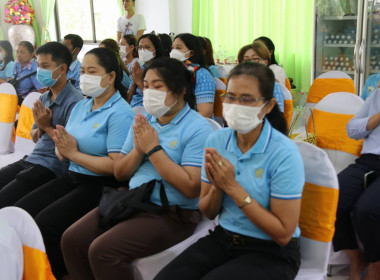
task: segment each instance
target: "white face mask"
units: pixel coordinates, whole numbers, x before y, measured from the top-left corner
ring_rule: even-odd
[[[168,92],[152,89],[144,89],[143,94],[143,105],[148,114],[149,114],[157,118],[159,118],[167,113],[174,106],[175,106],[178,101],[179,100],[176,101],[169,107],[165,105],[165,101],[167,93]]]
[[[127,53],[126,48],[126,46],[120,46],[120,50],[119,51],[120,55],[122,58],[126,57]]]
[[[108,86],[104,88],[102,87],[101,86],[101,82],[102,78],[108,75],[100,76],[85,74],[84,74],[80,76],[80,87],[84,95],[89,96],[93,98],[97,98],[99,96],[103,93],[104,93]]]
[[[255,107],[228,103],[223,103],[223,115],[228,125],[231,129],[235,130],[240,133],[245,134],[251,131],[257,127],[263,121],[258,116],[262,109],[266,103],[259,107]]]
[[[140,49],[138,52],[139,56],[139,60],[145,63],[149,61],[154,58],[153,52],[143,49]]]
[[[182,52],[176,49],[172,49],[172,50],[169,55],[170,57],[171,58],[176,59],[183,62],[184,60],[185,62],[188,58],[185,57],[187,53],[191,52],[189,51],[185,53]]]
[[[0,52],[0,61],[3,61],[5,56],[6,55],[2,52]]]

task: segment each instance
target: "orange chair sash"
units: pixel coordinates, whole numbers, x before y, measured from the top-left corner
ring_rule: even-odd
[[[290,92],[291,90],[291,84],[289,78],[286,78],[285,82],[285,86]]]
[[[333,237],[335,229],[335,221],[339,192],[337,189],[315,185],[311,183],[306,182],[303,190],[301,202],[301,210],[299,222],[299,226],[301,230],[301,235],[310,239],[322,242],[330,242]]]
[[[317,103],[327,95],[331,93],[340,92],[347,92],[355,94],[356,91],[354,83],[351,79],[345,78],[326,78],[324,79],[318,78],[314,80],[314,81],[309,91],[307,101],[309,103]]]
[[[315,109],[313,111],[314,114],[316,134],[318,135],[317,142],[317,146],[321,148],[328,149],[343,151],[352,154],[359,157],[362,149],[363,140],[355,140],[348,137],[346,129],[346,125],[355,115],[331,113]],[[311,122],[310,118],[307,127],[307,132],[313,132],[312,120]]]
[[[284,117],[287,123],[287,127],[289,128],[290,126],[293,113],[293,101],[291,100],[284,100]]]
[[[15,117],[17,112],[18,104],[18,100],[16,95],[15,95],[0,93],[0,101],[1,99],[0,106],[0,122],[7,123],[12,123],[15,121]]]
[[[56,280],[52,273],[50,264],[46,253],[40,250],[23,245],[24,263],[24,267],[23,280]]]
[[[17,136],[27,139],[32,139],[30,133],[31,132],[34,121],[33,113],[31,109],[24,105],[21,105],[16,133]]]

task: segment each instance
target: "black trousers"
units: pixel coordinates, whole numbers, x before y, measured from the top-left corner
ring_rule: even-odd
[[[120,184],[113,177],[101,176],[90,176],[68,171],[62,178],[55,179],[41,186],[17,202],[15,205],[24,209],[32,215],[40,229],[43,237],[48,257],[54,274],[58,279],[67,273],[64,263],[60,245],[61,236],[66,229],[75,222],[98,205],[102,192],[103,186],[119,186]]]
[[[356,163],[349,166],[338,175],[339,185],[339,198],[333,243],[334,250],[338,251],[346,249],[357,249],[358,247],[355,233],[357,234],[364,248],[364,254],[367,261],[372,262],[380,261],[380,176],[378,176],[365,190],[364,185],[364,175],[370,171],[375,171],[380,174],[380,156],[371,154],[362,154],[356,161]]]
[[[232,233],[225,230],[219,225],[208,236],[201,238],[160,271],[154,279],[159,280],[177,279],[186,280],[196,280],[200,279],[205,280],[233,280],[237,279],[242,280],[277,280],[290,280],[296,277],[300,264],[299,239],[293,239],[285,246],[279,246],[276,242],[241,236],[237,237]]]
[[[50,181],[56,177],[54,173],[49,169],[43,166],[36,164],[31,163],[26,161],[24,158],[1,169],[0,170],[0,208],[14,205],[18,201],[31,192],[40,186]]]

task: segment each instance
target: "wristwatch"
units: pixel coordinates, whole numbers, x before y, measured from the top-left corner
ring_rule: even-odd
[[[252,200],[250,196],[248,194],[248,196],[244,198],[243,203],[238,207],[241,209],[252,202]]]

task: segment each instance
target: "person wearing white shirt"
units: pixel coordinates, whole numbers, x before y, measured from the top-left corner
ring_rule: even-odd
[[[137,40],[141,37],[146,29],[146,25],[144,16],[140,14],[135,14],[135,0],[123,0],[123,6],[126,12],[126,15],[119,18],[117,22],[117,41],[119,42],[122,36],[129,34],[132,34],[136,36]]]

